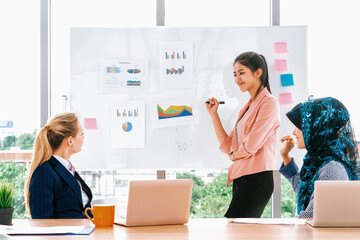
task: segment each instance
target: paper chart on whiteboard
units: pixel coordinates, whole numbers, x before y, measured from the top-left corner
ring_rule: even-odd
[[[119,104],[113,103],[111,107],[111,148],[145,148],[145,101],[127,101]]]
[[[178,97],[180,98],[173,99],[151,100],[150,106],[152,114],[151,118],[152,120],[152,124],[153,128],[169,127],[174,126],[184,125],[191,124],[195,124],[197,121],[197,116],[196,97]]]
[[[193,76],[193,42],[164,42],[159,45],[160,68],[159,72],[160,76],[160,89],[190,89],[194,87]]]
[[[113,93],[136,94],[148,94],[148,62],[145,60],[131,60],[113,59],[111,60],[105,60],[102,62],[101,93]]]

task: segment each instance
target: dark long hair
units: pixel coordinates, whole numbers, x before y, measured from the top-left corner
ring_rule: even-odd
[[[261,87],[262,86],[266,87],[269,92],[271,93],[270,85],[269,82],[268,69],[266,60],[264,56],[255,52],[254,52],[248,51],[250,52],[245,52],[239,55],[235,60],[233,65],[235,65],[235,63],[239,63],[249,68],[253,73],[259,69],[260,67],[262,70],[262,74],[260,78],[261,83]]]

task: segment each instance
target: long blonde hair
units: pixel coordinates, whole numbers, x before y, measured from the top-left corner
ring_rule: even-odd
[[[29,205],[29,188],[30,182],[32,175],[36,168],[46,161],[50,159],[53,152],[59,148],[65,138],[70,137],[75,137],[79,130],[78,125],[78,117],[73,113],[69,112],[67,113],[63,113],[53,116],[48,123],[41,129],[36,138],[34,146],[34,152],[33,157],[25,184],[24,190],[26,206],[27,213],[29,216],[31,215]]]

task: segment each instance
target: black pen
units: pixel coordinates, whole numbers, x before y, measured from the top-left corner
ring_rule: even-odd
[[[225,101],[219,101],[219,104],[225,104]],[[210,101],[206,101],[207,104],[210,104]]]

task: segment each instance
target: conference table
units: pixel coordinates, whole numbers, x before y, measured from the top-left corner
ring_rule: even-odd
[[[113,227],[99,228],[95,229],[90,235],[57,235],[51,236],[47,235],[37,236],[12,236],[12,239],[107,239],[238,239],[265,239],[280,240],[284,239],[288,240],[307,239],[360,239],[360,228],[313,228],[306,224],[264,224],[234,223],[224,218],[212,219],[208,217],[203,219],[190,219],[188,223],[184,225],[145,226],[143,227],[126,227],[115,225]],[[13,227],[43,227],[66,226],[94,226],[90,220],[85,219],[13,219]]]

